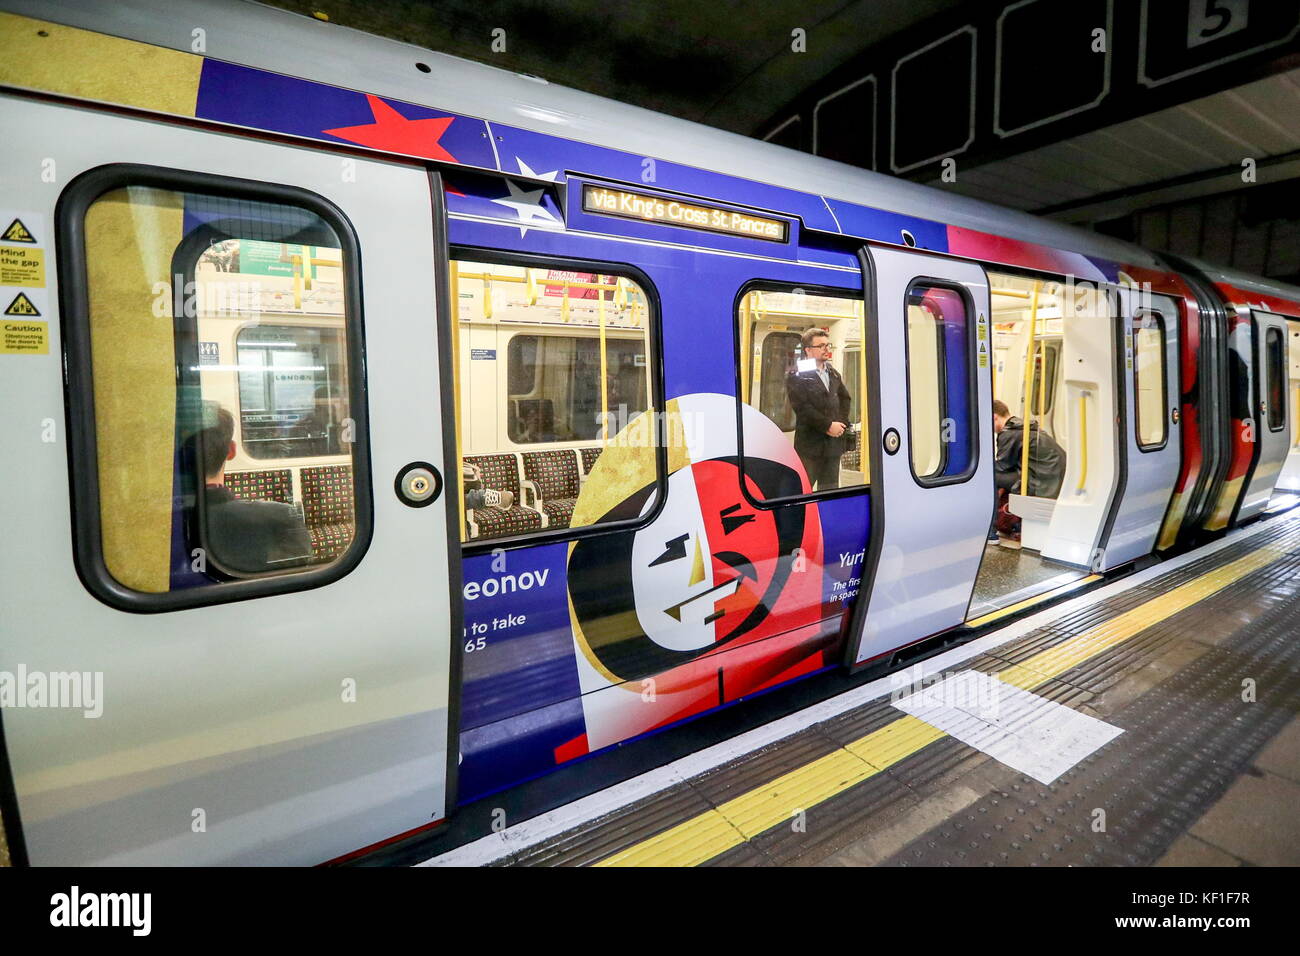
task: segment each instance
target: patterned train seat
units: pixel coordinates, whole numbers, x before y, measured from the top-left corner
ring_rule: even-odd
[[[522,452],[523,466],[526,479],[534,484],[540,497],[540,506],[547,517],[549,528],[569,528],[579,490],[579,457],[574,449]]]
[[[846,470],[855,471],[861,471],[861,451],[860,445],[851,451],[845,453],[841,459],[841,467]]]
[[[354,532],[354,501],[351,465],[304,467],[301,472],[302,495],[304,515],[312,543],[314,560],[318,562],[329,561],[345,550],[351,542]]]
[[[224,478],[225,486],[235,498],[248,500],[272,500],[292,505],[292,477],[289,469],[235,472],[227,472]]]
[[[523,504],[519,456],[513,453],[489,455],[465,456],[464,462],[478,466],[482,474],[484,488],[513,492],[516,503],[508,509],[486,507],[467,511],[470,536],[476,538],[500,537],[538,530],[542,527],[542,513]]]
[[[590,474],[592,468],[599,457],[603,449],[602,447],[589,447],[580,449],[582,468],[582,474],[584,477]]]

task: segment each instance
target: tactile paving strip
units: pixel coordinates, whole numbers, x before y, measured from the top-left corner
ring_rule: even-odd
[[[1300,580],[1300,556],[1292,555],[1226,588],[1211,599],[1219,611],[1248,612],[1265,604],[1266,611],[1169,677],[1107,719],[1127,732],[1047,786],[1007,769],[1004,784],[940,826],[924,834],[884,862],[888,865],[1150,865],[1184,833],[1248,766],[1255,753],[1293,719],[1300,705],[1300,642],[1295,621]],[[1201,632],[1204,610],[1196,605],[1156,626],[1168,640],[1191,640]],[[1075,684],[1086,685],[1091,674],[1111,669],[1113,651],[1064,676]],[[1247,677],[1256,681],[1257,701],[1244,702],[1242,682]],[[1105,831],[1096,828],[1099,810],[1104,812]]]
[[[1143,743],[1132,730],[1045,787],[947,736],[807,808],[798,823],[791,819],[758,832],[738,832],[717,808],[818,759],[830,759],[830,773],[845,773],[835,751],[899,720],[888,699],[874,701],[693,780],[686,781],[507,861],[516,865],[580,865],[598,862],[655,836],[666,845],[662,860],[671,861],[720,836],[729,848],[701,861],[713,865],[765,865],[815,862],[845,846],[890,815],[904,809],[986,763],[985,777],[996,778],[995,790],[887,860],[902,865],[1039,864],[1108,862],[1126,864],[1154,859],[1240,771],[1240,764],[1224,764],[1218,749],[1210,759],[1222,772],[1210,773],[1189,755],[1205,750],[1205,716],[1191,723],[1175,714],[1135,711],[1172,692],[1173,678],[1106,719],[1124,728],[1149,728]],[[1280,616],[1277,628],[1295,609],[1297,555],[1257,570],[1206,600],[1142,631],[1035,688],[1035,693],[1079,710],[1113,683],[1164,653],[1173,643],[1201,633],[1208,614],[1221,626],[1261,634],[1260,612]],[[1300,522],[1289,520],[1098,604],[1088,606],[963,665],[989,673],[1007,669],[1259,549],[1300,547]],[[1292,699],[1254,733],[1239,726],[1221,747],[1248,747],[1243,762],[1295,712]],[[1208,658],[1242,653],[1235,638],[1175,675],[1180,681],[1212,664]],[[1107,833],[1093,834],[1091,812],[1108,797],[1120,816],[1108,811]],[[1166,826],[1151,815],[1170,815],[1170,801],[1191,808]],[[1278,658],[1280,670],[1295,679],[1298,669]]]

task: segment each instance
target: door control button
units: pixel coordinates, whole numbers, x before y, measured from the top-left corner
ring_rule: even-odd
[[[887,453],[891,455],[896,454],[901,446],[901,439],[897,429],[889,428],[884,435],[884,448]]]
[[[443,481],[437,469],[427,462],[414,462],[401,469],[395,483],[395,490],[400,500],[412,507],[422,507],[433,503],[439,496],[442,490]]]

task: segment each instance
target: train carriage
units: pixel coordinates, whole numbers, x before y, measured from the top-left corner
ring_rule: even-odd
[[[210,54],[189,52],[196,4],[3,3],[0,24],[6,163],[0,190],[5,318],[3,552],[4,831],[16,860],[34,863],[319,863],[440,826],[461,806],[629,741],[831,669],[888,668],[929,641],[947,640],[1262,516],[1300,485],[1293,421],[1300,410],[1300,290],[1159,255],[1122,242],[269,9],[233,3]],[[1008,498],[1022,528],[1018,553],[993,544],[996,400],[1062,450],[1057,493],[1033,494],[1027,476]],[[814,329],[847,396],[828,464],[814,479],[799,441],[798,376],[815,374]],[[76,674],[79,694],[54,701],[27,677]]]

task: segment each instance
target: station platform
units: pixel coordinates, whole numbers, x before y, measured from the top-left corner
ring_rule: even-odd
[[[987,633],[897,673],[865,683],[598,791],[501,828],[482,827],[422,865],[759,866],[763,865],[888,866],[1212,866],[1300,864],[1300,570],[1300,512],[1270,517],[1198,551],[1148,568]]]

